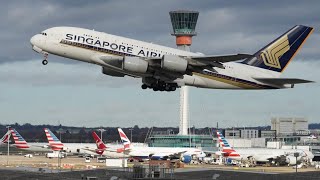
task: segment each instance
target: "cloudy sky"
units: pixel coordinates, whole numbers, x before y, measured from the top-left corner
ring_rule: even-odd
[[[141,80],[130,78],[114,78],[103,75],[100,67],[51,55],[47,67],[41,64],[42,57],[31,49],[29,40],[31,36],[45,29],[56,26],[73,26],[87,28],[168,46],[175,47],[175,38],[169,35],[172,31],[168,11],[181,9],[196,10],[200,12],[198,23],[196,29],[198,35],[193,40],[192,51],[215,55],[233,53],[253,53],[283,33],[296,24],[302,24],[314,27],[315,30],[283,75],[285,77],[302,78],[316,81],[317,83],[297,86],[293,89],[258,91],[250,91],[214,90],[191,88],[190,101],[190,113],[191,125],[198,127],[215,126],[218,121],[221,127],[236,126],[270,125],[270,117],[285,116],[306,117],[311,122],[319,122],[320,113],[319,109],[320,105],[320,72],[319,47],[320,37],[319,28],[320,20],[319,1],[302,1],[296,0],[280,1],[267,1],[263,2],[246,0],[242,1],[215,1],[173,0],[152,1],[148,0],[94,1],[81,0],[73,1],[38,1],[34,0],[24,1],[13,0],[6,2],[2,2],[0,8],[0,62],[0,123],[16,123],[48,124],[57,125],[60,121],[63,125],[86,126],[116,126],[129,127],[137,124],[141,127],[152,126],[179,126],[179,91],[169,93],[163,92],[144,91],[140,88]]]

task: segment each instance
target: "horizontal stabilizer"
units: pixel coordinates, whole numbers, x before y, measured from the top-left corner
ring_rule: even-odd
[[[296,84],[309,83],[313,83],[313,81],[306,80],[302,79],[288,78],[253,78],[259,81],[267,84],[281,85],[292,84],[290,85]]]

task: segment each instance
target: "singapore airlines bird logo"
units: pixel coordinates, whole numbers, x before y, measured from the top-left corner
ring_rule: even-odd
[[[260,56],[266,66],[269,66],[275,68],[281,69],[281,65],[279,60],[283,54],[287,52],[290,48],[288,37],[289,36],[285,35],[269,46],[261,52]]]

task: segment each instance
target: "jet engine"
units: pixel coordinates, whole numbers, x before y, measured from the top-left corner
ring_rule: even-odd
[[[161,68],[162,68],[169,71],[183,73],[187,70],[188,62],[187,60],[181,57],[174,55],[164,55],[161,61]]]
[[[102,73],[110,76],[117,77],[124,77],[125,75],[125,74],[115,71],[107,67],[102,67]]]
[[[184,155],[181,159],[182,162],[188,164],[191,162],[192,158],[192,156],[188,155]]]
[[[297,157],[291,156],[287,156],[286,159],[286,163],[288,163],[288,165],[295,165],[297,163],[296,158]],[[303,157],[299,156],[297,159],[299,164],[299,161],[300,163],[302,159],[303,161]]]
[[[126,70],[131,72],[140,73],[146,73],[148,69],[148,62],[138,57],[126,57],[128,56],[124,57],[122,66],[123,70]]]
[[[100,149],[96,149],[96,153],[100,155],[102,155],[104,151],[105,150]]]

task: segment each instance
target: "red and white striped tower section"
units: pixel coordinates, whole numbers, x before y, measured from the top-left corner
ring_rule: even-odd
[[[179,50],[180,49],[186,51],[190,51],[190,47],[192,43],[192,36],[196,36],[195,28],[197,23],[199,12],[196,11],[192,11],[181,10],[177,11],[173,11],[169,12],[171,21],[173,28],[173,33],[170,35],[176,36],[176,44]],[[180,117],[179,134],[182,135],[188,135],[189,121],[189,116],[188,112],[189,112],[188,108],[189,108],[188,96],[189,88],[186,86],[182,86],[180,92]]]
[[[58,151],[63,150],[64,145],[61,142],[48,128],[44,128],[45,133],[49,143],[49,145],[53,151]]]

